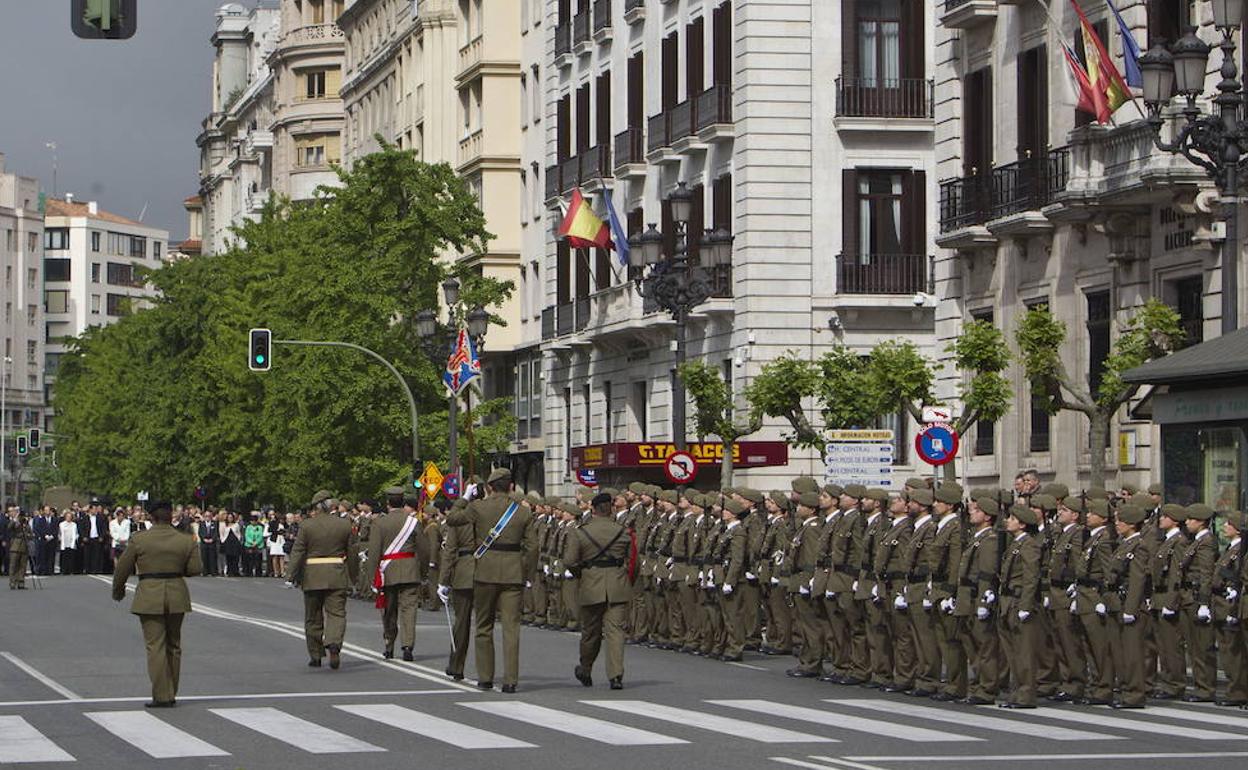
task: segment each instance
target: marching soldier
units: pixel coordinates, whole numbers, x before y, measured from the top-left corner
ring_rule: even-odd
[[[855,661],[855,671],[851,674],[869,689],[881,689],[892,681],[892,643],[882,599],[883,594],[876,578],[873,566],[874,557],[880,543],[892,524],[890,517],[884,513],[883,507],[889,500],[888,494],[884,489],[873,488],[866,490],[862,503],[863,524],[852,547],[849,565],[855,572],[856,577],[850,588],[858,615],[861,619],[865,641],[865,661]]]
[[[1002,669],[994,603],[988,600],[995,598],[998,589],[1000,541],[994,528],[1000,507],[991,496],[972,496],[968,517],[973,531],[961,555],[957,572],[957,593],[953,604],[955,617],[961,622],[960,635],[966,658],[972,661],[976,675],[974,683],[968,686],[968,695],[959,702],[969,705],[992,705],[999,689]]]
[[[353,535],[351,523],[329,513],[331,493],[321,490],[314,495],[308,517],[303,521],[290,554],[288,579],[301,586],[304,595],[305,615],[305,634],[310,667],[319,667],[327,650],[331,669],[339,669],[341,646],[346,632],[346,602],[348,590],[357,577],[357,563],[347,558],[352,546]]]
[[[757,565],[754,571],[763,587],[764,605],[766,619],[765,644],[760,650],[766,655],[787,655],[792,653],[792,611],[788,603],[788,575],[782,574],[786,547],[792,538],[792,529],[788,521],[789,498],[779,493],[773,493],[765,502],[768,519]]]
[[[8,539],[8,546],[7,551],[9,568],[8,573],[10,590],[18,590],[25,589],[25,577],[28,563],[32,533],[26,515],[19,510],[14,518],[0,522],[7,531]]]
[[[867,488],[857,484],[850,484],[842,489],[838,498],[839,513],[829,540],[828,562],[828,580],[824,595],[835,604],[835,614],[829,614],[829,618],[835,618],[841,625],[838,648],[833,654],[833,672],[830,676],[832,682],[848,685],[857,685],[867,680],[866,640],[860,606],[854,601],[854,583],[857,578],[856,548],[861,548],[865,521],[859,510]]]
[[[1215,566],[1211,594],[1212,610],[1217,629],[1219,660],[1228,680],[1225,697],[1217,702],[1223,706],[1248,706],[1248,663],[1245,659],[1245,639],[1239,616],[1239,595],[1242,591],[1242,575],[1244,567],[1242,536],[1247,521],[1243,512],[1233,511],[1224,514],[1223,533],[1229,543]]]
[[[562,532],[557,544],[556,569],[560,583],[561,605],[564,611],[561,627],[565,630],[574,632],[580,629],[579,585],[576,576],[568,567],[567,556],[570,543],[580,525],[581,513],[575,503],[568,503],[565,507],[565,513]]]
[[[925,489],[916,489],[910,495],[909,504],[914,521],[913,531],[903,555],[906,586],[900,604],[894,603],[897,609],[906,610],[915,646],[917,665],[914,686],[907,694],[916,697],[930,697],[938,690],[940,679],[940,657],[932,613],[933,605],[927,595],[927,584],[931,574],[924,550],[936,535],[936,524],[931,510],[935,500],[932,491]]]
[[[1158,514],[1156,527],[1162,540],[1154,547],[1151,557],[1152,610],[1154,618],[1154,633],[1158,653],[1159,671],[1151,697],[1161,700],[1178,699],[1184,697],[1187,678],[1187,667],[1183,644],[1181,607],[1182,559],[1187,544],[1181,527],[1186,518],[1185,507],[1175,504],[1164,504]],[[1149,537],[1142,532],[1142,537]]]
[[[740,604],[746,636],[745,650],[760,651],[762,644],[761,606],[763,594],[761,582],[756,571],[756,566],[766,532],[765,495],[760,491],[749,488],[740,488],[735,499],[744,506],[741,522],[747,532],[746,551],[747,564],[741,589],[741,599]]]
[[[1036,666],[1035,649],[1040,626],[1034,617],[1039,593],[1040,547],[1037,531],[1039,517],[1031,507],[1015,503],[1005,524],[1010,537],[999,573],[1000,638],[1012,676],[1013,690],[1001,707],[1015,709],[1030,709],[1036,707]]]
[[[1118,641],[1114,663],[1119,695],[1110,705],[1117,709],[1133,709],[1144,708],[1146,699],[1144,638],[1146,617],[1144,611],[1149,582],[1148,551],[1144,545],[1139,529],[1146,516],[1144,510],[1127,504],[1117,514],[1117,530],[1120,540],[1112,558],[1112,567],[1107,583],[1107,610],[1118,619]]]
[[[445,674],[457,681],[462,680],[472,624],[474,573],[475,560],[473,556],[473,532],[470,524],[452,526],[444,521],[437,595],[443,605],[448,607],[453,616],[452,631],[452,647]],[[451,510],[456,511],[468,506],[462,498],[456,500]]]
[[[606,664],[610,690],[623,689],[625,633],[624,627],[632,597],[632,581],[630,577],[630,561],[636,557],[636,548],[631,531],[613,518],[611,495],[600,493],[591,500],[592,519],[576,529],[569,539],[567,563],[574,574],[578,574],[579,598],[583,621],[579,663],[574,670],[574,676],[586,687],[592,686],[592,669],[605,639],[607,649]]]
[[[791,546],[792,577],[790,581],[790,594],[796,606],[796,616],[801,629],[802,645],[797,666],[786,671],[787,676],[801,678],[819,678],[822,674],[822,661],[826,634],[812,589],[817,562],[821,536],[821,519],[817,514],[821,496],[815,491],[803,491],[796,494],[796,504],[798,524]]]
[[[1075,606],[1093,664],[1081,705],[1109,705],[1112,701],[1115,678],[1115,659],[1114,650],[1117,644],[1117,630],[1115,622],[1109,615],[1108,608],[1111,603],[1109,596],[1113,572],[1114,530],[1108,526],[1109,513],[1107,500],[1087,498],[1085,505],[1085,519],[1088,532],[1077,569]]]
[[[367,546],[371,538],[371,529],[375,516],[371,505],[366,505],[354,525],[357,556],[358,563],[363,567],[363,562],[367,560]],[[366,569],[359,569],[355,580],[353,581],[356,595],[362,598],[367,598],[373,596],[372,588],[373,574]],[[387,498],[397,497],[401,498],[405,491],[401,486],[392,486],[385,489],[384,493]]]
[[[963,531],[959,516],[962,500],[961,489],[952,483],[945,483],[936,491],[933,506],[936,524],[934,533],[925,553],[930,585],[926,599],[931,606],[932,625],[939,652],[932,669],[934,686],[939,691],[931,696],[933,700],[952,701],[964,699],[967,693],[967,663],[964,649],[958,635],[958,621],[954,614],[957,589],[956,572],[961,561]],[[945,682],[941,685],[941,665],[946,673]]]
[[[1044,602],[1057,647],[1061,689],[1049,699],[1062,702],[1078,701],[1084,698],[1086,679],[1086,662],[1077,615],[1069,608],[1077,593],[1076,567],[1083,547],[1084,531],[1078,520],[1085,503],[1064,494],[1057,504],[1057,525],[1048,559],[1049,582],[1041,587],[1045,597]]]
[[[190,534],[180,532],[172,527],[172,506],[164,501],[151,503],[149,515],[154,523],[152,528],[134,534],[115,566],[112,584],[112,597],[116,602],[124,599],[127,579],[137,573],[138,582],[130,612],[139,616],[146,650],[148,673],[152,688],[152,700],[144,705],[149,708],[165,708],[175,706],[180,674],[182,625],[185,616],[192,608],[184,577],[202,573],[202,567],[198,546]]]
[[[892,496],[888,504],[889,528],[877,546],[873,563],[878,589],[870,599],[883,609],[888,625],[889,636],[892,642],[892,675],[882,688],[885,692],[903,692],[913,689],[917,671],[915,644],[908,614],[908,605],[905,600],[907,554],[910,540],[913,535],[913,524],[908,501],[899,496]],[[930,491],[914,489],[911,495],[923,492],[930,496]]]
[[[402,660],[410,662],[414,660],[413,652],[420,588],[427,574],[431,548],[417,512],[419,499],[413,496],[389,495],[387,501],[389,512],[372,523],[367,550],[367,573],[374,575],[373,589],[378,592],[377,605],[382,611],[383,639],[383,659],[393,659],[395,641],[401,631]]]
[[[487,478],[488,494],[484,500],[475,500],[462,509],[449,513],[447,523],[451,526],[470,524],[472,528],[475,565],[473,602],[476,615],[475,663],[478,671],[478,688],[492,690],[494,674],[494,628],[496,614],[503,625],[504,666],[502,692],[516,693],[519,674],[519,635],[522,587],[536,562],[532,511],[507,499],[512,485],[511,471],[499,467]]]
[[[534,574],[531,587],[526,590],[526,602],[523,622],[541,627],[546,624],[548,583],[550,568],[546,553],[546,546],[550,525],[549,507],[541,496],[531,490],[528,495],[535,513],[534,538],[538,545],[538,566]]]
[[[716,599],[722,615],[723,638],[717,644],[715,652],[722,661],[742,661],[746,636],[745,619],[741,604],[745,599],[743,588],[747,583],[745,575],[748,570],[748,542],[750,535],[738,517],[746,512],[746,507],[734,499],[724,499],[721,513],[723,525],[716,547],[712,563],[707,565],[711,585],[719,589],[720,594]]]
[[[1192,537],[1182,558],[1182,576],[1181,599],[1183,619],[1183,632],[1192,671],[1193,693],[1183,696],[1185,702],[1213,702],[1216,690],[1216,670],[1215,631],[1212,623],[1213,617],[1210,605],[1214,568],[1218,558],[1218,547],[1210,527],[1213,511],[1209,506],[1197,503],[1186,507],[1186,529]]]

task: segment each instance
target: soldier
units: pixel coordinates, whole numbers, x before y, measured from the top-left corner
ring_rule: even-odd
[[[144,705],[149,708],[165,708],[175,706],[179,680],[181,656],[181,630],[185,614],[191,611],[191,603],[184,577],[202,572],[199,550],[192,536],[178,531],[171,526],[172,508],[168,502],[154,501],[150,504],[150,516],[154,523],[153,528],[133,534],[115,566],[112,585],[112,597],[116,602],[124,599],[127,579],[137,572],[138,582],[130,612],[139,616],[146,650],[148,672],[152,687],[152,700]]]
[[[303,521],[291,551],[289,566],[289,579],[302,587],[305,607],[305,634],[310,667],[319,667],[327,650],[331,669],[339,669],[341,647],[346,631],[346,593],[357,577],[357,563],[347,558],[353,544],[352,526],[348,521],[330,514],[331,493],[321,490],[314,495],[308,518]]]
[[[1210,605],[1214,569],[1218,558],[1218,547],[1210,527],[1213,511],[1208,505],[1197,503],[1187,506],[1186,529],[1192,538],[1181,560],[1182,576],[1181,605],[1183,632],[1192,673],[1193,692],[1183,697],[1184,702],[1214,702],[1216,690],[1216,665],[1215,632],[1212,623],[1213,617]]]
[[[903,692],[913,689],[917,670],[914,640],[908,614],[908,605],[905,600],[907,551],[914,530],[908,501],[900,496],[890,497],[888,505],[890,526],[877,546],[873,563],[878,588],[870,599],[884,610],[892,646],[892,675],[882,688],[885,692]],[[909,494],[932,494],[928,490],[915,487]]]
[[[994,528],[1000,508],[991,495],[973,496],[967,514],[973,531],[962,553],[957,570],[957,592],[953,602],[954,616],[960,620],[960,639],[966,659],[973,663],[976,676],[973,684],[968,684],[968,694],[958,702],[970,705],[992,705],[998,692],[1002,672],[996,615],[994,606],[998,585],[1000,561],[1000,539]]]
[[[377,604],[382,611],[383,641],[383,659],[393,659],[395,639],[402,633],[401,647],[403,661],[414,661],[413,651],[420,589],[428,572],[430,545],[417,512],[419,498],[410,496],[388,496],[388,512],[373,523],[367,548],[368,557],[366,571],[374,575],[373,590],[378,592]]]
[[[762,492],[751,488],[739,488],[734,499],[744,507],[741,520],[747,533],[746,548],[747,564],[742,584],[740,605],[746,638],[744,649],[748,651],[759,651],[762,645],[761,626],[762,585],[755,569],[761,551],[766,530],[765,497]]]
[[[1078,521],[1085,502],[1064,495],[1057,501],[1057,522],[1048,561],[1049,582],[1042,585],[1044,604],[1057,646],[1061,688],[1049,699],[1061,702],[1079,701],[1084,698],[1086,679],[1086,662],[1077,614],[1071,611],[1071,605],[1078,592],[1076,569],[1083,546],[1084,530]],[[1062,485],[1061,490],[1065,494],[1068,490]]]
[[[721,513],[723,525],[711,562],[707,566],[711,585],[719,590],[720,595],[716,597],[721,614],[722,638],[718,641],[711,655],[727,662],[738,662],[742,660],[746,637],[745,622],[742,605],[745,600],[743,587],[746,583],[745,573],[749,571],[748,542],[750,535],[739,518],[748,509],[735,499],[724,499]]]
[[[939,688],[941,659],[935,631],[932,602],[927,596],[927,584],[931,575],[931,569],[927,562],[925,549],[935,536],[937,523],[932,516],[932,507],[935,501],[933,493],[925,489],[917,489],[910,494],[909,507],[914,520],[913,531],[903,555],[906,586],[900,604],[895,601],[895,608],[907,611],[917,659],[914,686],[907,694],[916,697],[931,697]]]
[[[512,485],[511,472],[504,468],[494,469],[489,477],[487,498],[469,503],[465,508],[450,513],[446,520],[450,526],[471,525],[474,566],[474,610],[476,614],[475,664],[478,671],[478,688],[492,690],[494,674],[494,628],[496,614],[503,625],[504,669],[502,692],[516,693],[519,673],[519,624],[522,586],[533,570],[537,558],[532,512],[507,498]]]
[[[933,700],[944,701],[962,700],[967,694],[967,662],[965,652],[958,635],[958,620],[954,614],[957,589],[956,572],[961,561],[963,529],[959,517],[962,504],[962,491],[956,484],[946,482],[935,492],[933,506],[936,524],[934,533],[925,553],[930,585],[926,598],[931,607],[932,625],[939,652],[931,671],[931,682],[938,691],[931,696]],[[942,686],[941,680],[942,665],[946,675]]]
[[[853,545],[848,565],[855,570],[856,578],[850,587],[857,614],[862,620],[867,659],[855,662],[855,670],[851,675],[868,688],[881,689],[892,682],[892,640],[882,599],[886,592],[881,591],[873,565],[874,557],[880,543],[892,525],[891,518],[882,511],[889,498],[888,493],[881,488],[867,489],[861,505],[864,518]]]
[[[1086,705],[1109,705],[1112,700],[1115,679],[1114,650],[1117,644],[1117,630],[1115,622],[1108,614],[1110,583],[1112,576],[1114,545],[1114,532],[1107,524],[1109,517],[1107,500],[1087,498],[1085,504],[1085,519],[1088,532],[1077,568],[1075,607],[1092,662],[1084,697],[1079,703]]]
[[[1246,522],[1246,516],[1238,510],[1224,513],[1223,533],[1228,543],[1215,566],[1211,591],[1212,610],[1217,630],[1219,659],[1228,681],[1225,697],[1217,702],[1220,706],[1248,706],[1248,663],[1245,659],[1245,639],[1239,617],[1238,598],[1242,590],[1243,554],[1242,535]]]
[[[443,605],[448,606],[453,617],[452,630],[452,647],[445,674],[457,681],[462,680],[471,629],[473,602],[474,568],[472,527],[468,524],[450,526],[444,519],[437,595]],[[457,499],[450,510],[456,511],[466,507],[467,502],[462,499]]]
[[[7,549],[9,585],[10,590],[21,590],[26,588],[24,580],[28,563],[32,533],[25,515],[18,509],[14,518],[0,522],[7,531],[8,541]]]
[[[826,635],[811,587],[815,572],[821,533],[820,526],[822,522],[817,513],[820,502],[819,494],[814,491],[803,491],[796,494],[798,525],[791,544],[792,577],[790,581],[790,595],[795,603],[797,620],[800,625],[803,642],[798,665],[786,671],[787,676],[801,678],[819,678],[822,674],[822,657]]]
[[[631,510],[635,542],[638,547],[638,572],[639,582],[634,583],[633,601],[631,609],[632,623],[632,634],[628,642],[636,644],[646,644],[653,629],[652,598],[654,587],[654,566],[646,549],[655,519],[654,502],[647,485],[634,481],[628,488],[635,501]]]
[[[1112,567],[1107,583],[1107,610],[1118,619],[1118,635],[1117,654],[1114,663],[1119,695],[1110,705],[1116,709],[1144,709],[1146,696],[1144,647],[1145,603],[1149,598],[1149,553],[1144,547],[1139,528],[1146,516],[1144,510],[1131,505],[1124,505],[1117,515],[1117,530],[1120,540],[1112,558]]]
[[[355,540],[358,552],[357,560],[362,566],[367,557],[367,545],[371,539],[371,529],[375,516],[371,506],[364,506],[355,524]],[[354,582],[355,593],[362,598],[373,597],[372,584],[374,575],[366,569],[360,569]],[[391,486],[382,491],[387,498],[401,498],[405,492],[404,488],[399,486]]]
[[[763,586],[764,608],[766,617],[765,642],[760,651],[768,655],[787,655],[792,653],[792,611],[788,603],[788,574],[782,574],[786,547],[792,538],[792,529],[788,520],[789,501],[787,496],[774,491],[764,503],[768,518],[757,564],[754,570]]]
[[[828,560],[828,578],[824,596],[835,604],[835,613],[828,618],[835,618],[841,627],[838,647],[832,656],[833,670],[828,679],[834,683],[849,685],[862,684],[868,677],[867,666],[866,640],[861,608],[854,600],[854,584],[858,574],[857,549],[861,549],[865,522],[859,510],[867,491],[863,485],[849,484],[840,490],[837,501],[839,510],[829,541]]]
[[[606,665],[611,690],[623,689],[625,633],[624,627],[632,597],[632,580],[629,573],[630,560],[635,557],[636,547],[630,530],[614,519],[612,496],[601,492],[591,500],[592,519],[576,530],[569,539],[567,562],[572,572],[578,574],[579,598],[583,621],[579,663],[574,670],[574,676],[586,687],[592,686],[592,669],[605,639],[607,648]]]
[[[557,542],[556,564],[555,569],[559,578],[561,602],[564,612],[561,622],[562,629],[576,633],[580,628],[579,584],[575,574],[568,568],[567,559],[568,549],[576,530],[580,525],[581,511],[574,503],[565,504],[563,527],[560,537]]]
[[[678,636],[683,640],[683,627],[677,629],[672,626],[674,614],[671,604],[679,601],[676,584],[682,581],[688,566],[686,557],[684,564],[672,554],[672,547],[681,518],[675,506],[676,496],[673,490],[655,490],[658,511],[659,523],[654,526],[649,548],[653,554],[655,588],[654,589],[653,631],[651,641],[647,646],[662,649],[671,649],[672,639]]]
[[[547,584],[550,568],[546,555],[546,542],[550,528],[550,518],[549,509],[541,495],[531,490],[527,496],[535,515],[534,524],[534,536],[538,549],[538,563],[531,585],[526,591],[526,614],[522,622],[530,625],[545,626],[547,611]]]
[[[1187,517],[1183,506],[1172,504],[1162,505],[1155,524],[1162,539],[1152,550],[1150,574],[1153,593],[1151,602],[1160,671],[1151,697],[1161,700],[1178,699],[1184,697],[1187,678],[1187,666],[1184,650],[1180,609],[1182,574],[1181,560],[1187,545],[1181,526]]]
[[[1041,548],[1037,531],[1039,517],[1032,508],[1021,504],[1014,504],[1006,521],[1006,530],[1010,537],[999,572],[1000,639],[1011,672],[1013,689],[1002,707],[1016,709],[1029,709],[1036,707],[1036,668],[1035,649],[1040,626],[1034,617],[1039,593],[1040,554]]]

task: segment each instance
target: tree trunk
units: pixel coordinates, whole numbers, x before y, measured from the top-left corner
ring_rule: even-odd
[[[1105,459],[1105,449],[1107,444],[1112,414],[1099,409],[1089,414],[1090,424],[1089,434],[1090,448],[1090,470],[1089,487],[1105,487],[1106,466]]]
[[[722,441],[723,457],[721,463],[721,487],[731,487],[733,480],[733,449],[736,441],[726,440]]]

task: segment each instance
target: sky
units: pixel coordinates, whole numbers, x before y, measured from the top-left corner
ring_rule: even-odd
[[[0,153],[6,154],[6,171],[38,178],[44,192],[53,192],[52,152],[45,144],[57,144],[57,197],[71,191],[77,201],[96,200],[104,210],[137,219],[146,205],[143,222],[169,231],[172,240],[181,241],[187,234],[187,217],[181,201],[198,191],[199,151],[194,141],[209,110],[213,48],[209,40],[215,28],[215,10],[228,0],[138,0],[139,20],[137,34],[129,40],[80,40],[70,32],[70,0],[0,0]]]

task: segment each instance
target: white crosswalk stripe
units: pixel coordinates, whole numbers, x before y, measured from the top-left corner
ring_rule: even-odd
[[[232,708],[210,709],[210,712],[269,737],[273,738],[310,753],[317,754],[371,752],[384,752],[386,749],[361,741],[345,734],[269,707],[254,708]]]
[[[164,759],[189,757],[228,756],[229,752],[225,751],[165,722],[151,714],[143,711],[105,711],[88,713],[84,715],[117,737],[139,749],[153,758]]]
[[[405,731],[437,740],[465,749],[534,748],[534,744],[529,743],[425,713],[391,704],[371,705],[339,705],[334,708]]]
[[[1150,707],[1146,710],[1149,716],[1153,716],[1199,722],[1208,725],[1222,725],[1235,728],[1248,733],[1248,717],[1233,716],[1225,713],[1212,713],[1205,711],[1196,712],[1174,707]]]
[[[1067,710],[1050,707],[1042,707],[1028,712],[1028,714],[1045,718],[1077,723],[1085,726],[1093,725],[1145,733],[1156,736],[1163,731],[1174,733],[1176,737],[1201,741],[1248,740],[1248,733],[1238,734],[1231,732],[1217,732],[1186,727],[1180,730],[1172,725],[1140,718],[1154,715],[1152,709],[1131,712],[1131,716],[1123,717],[1102,713],[1093,709]]]
[[[20,716],[0,716],[0,759],[0,765],[15,763],[50,762],[74,762],[75,758],[46,737]]]
[[[915,742],[975,742],[983,739],[944,731],[917,727],[881,719],[871,719],[840,713],[762,700],[747,699],[711,700],[706,702],[716,705],[722,705],[775,716],[811,722],[845,730],[869,733],[873,735]]]
[[[986,715],[983,709],[954,711],[902,702],[863,699],[849,700],[826,699],[834,705],[874,710],[977,728],[1000,731],[1016,735],[1025,735],[1059,741],[1120,740],[1121,736],[1067,728],[1019,719],[1008,719]]]
[[[703,712],[670,707],[645,701],[613,700],[609,701],[581,701],[592,706],[658,719],[673,725],[694,727],[763,743],[792,743],[837,742],[835,738],[814,735]]]
[[[685,744],[685,740],[577,714],[520,702],[464,702],[459,705],[482,712],[518,721],[611,745],[627,746]]]

